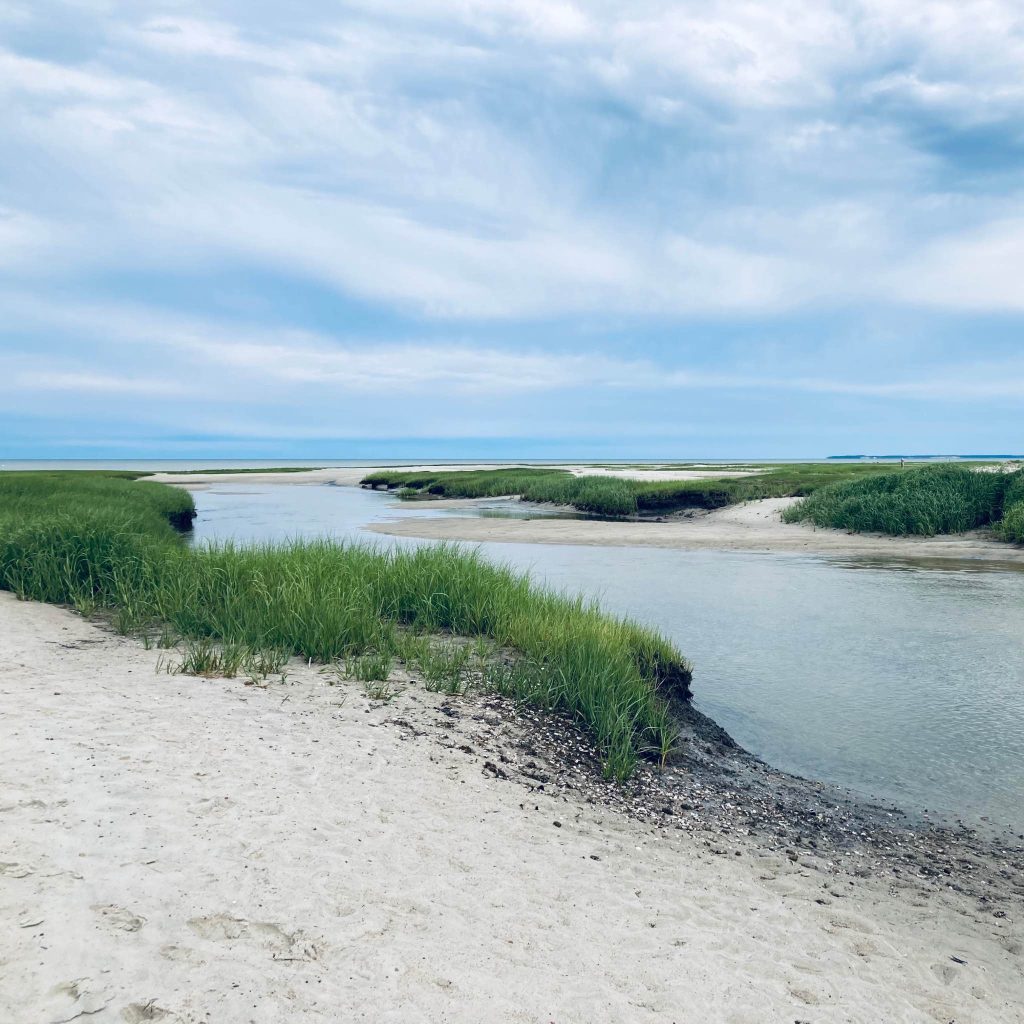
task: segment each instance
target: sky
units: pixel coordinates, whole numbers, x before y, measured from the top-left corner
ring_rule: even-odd
[[[342,0],[0,1],[0,458],[709,458],[806,457],[860,453],[1018,453],[1024,451],[1024,10],[1018,0],[698,0]]]

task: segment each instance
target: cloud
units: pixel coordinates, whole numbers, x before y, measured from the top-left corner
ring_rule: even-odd
[[[62,233],[59,225],[49,223],[30,213],[0,206],[0,265],[9,267],[33,263],[57,245]]]
[[[883,5],[830,6],[790,0],[780,9],[757,4],[535,3],[411,3],[383,18],[375,5],[349,4],[347,14],[322,11],[316,32],[217,16],[217,4],[141,20],[95,17],[95,33],[110,42],[89,61],[70,64],[12,53],[0,54],[0,87],[13,102],[9,150],[27,160],[44,151],[54,176],[44,193],[23,174],[18,204],[40,218],[48,195],[59,193],[65,227],[94,232],[92,252],[52,245],[53,268],[227,263],[242,260],[331,283],[338,290],[445,318],[528,317],[591,312],[685,315],[776,311],[850,300],[903,300],[879,282],[915,243],[941,243],[943,227],[962,231],[970,201],[925,222],[928,195],[891,192],[915,187],[921,159],[902,132],[904,112],[888,126],[864,120],[881,101],[956,113],[978,91],[1010,101],[1019,86],[1009,72],[1020,41],[1004,17],[1000,55],[976,81],[955,54],[955,36],[964,32],[974,48],[997,41],[949,4],[925,4],[920,19],[897,18]],[[872,231],[842,242],[843,222],[808,236],[785,226],[829,218],[839,188],[847,204],[871,209]],[[644,175],[606,173],[627,159],[646,168]],[[518,107],[526,101],[545,112],[539,121]],[[850,195],[857,175],[870,187]],[[756,165],[769,191],[749,175]],[[736,210],[750,213],[735,232]],[[631,123],[612,104],[631,108]]]
[[[0,258],[10,293],[0,352],[35,351],[21,378],[20,409],[121,395],[147,417],[146,396],[192,414],[211,374],[229,372],[248,382],[252,399],[228,397],[229,412],[201,416],[217,429],[256,422],[255,403],[276,408],[276,429],[313,430],[306,395],[346,395],[364,423],[384,424],[380,396],[445,392],[464,403],[447,414],[482,421],[557,393],[597,402],[606,421],[626,395],[778,394],[890,403],[1013,401],[1020,376],[992,319],[1024,313],[1013,269],[1024,256],[1024,194],[1016,175],[1024,149],[1024,24],[1010,0],[926,0],[910,6],[879,0],[781,0],[776,5],[718,0],[484,0],[260,4],[182,1],[162,6],[42,2],[0,5],[5,32],[0,55]],[[619,424],[670,414],[664,409],[617,412]],[[32,304],[60,327],[48,335]]]
[[[102,394],[108,395],[155,396],[180,396],[187,393],[187,389],[177,381],[127,376],[118,376],[81,372],[55,372],[42,370],[30,371],[15,374],[10,382],[19,390],[70,392],[80,395]]]
[[[1024,265],[1024,215],[1016,218],[998,221],[954,237],[945,238],[929,246],[894,277],[891,288],[901,299],[935,307],[980,311],[1007,311],[1024,312],[1024,290],[1021,286],[1020,268]]]
[[[705,362],[618,356],[595,350],[572,352],[546,345],[512,350],[446,339],[375,342],[365,338],[344,338],[292,327],[270,329],[256,324],[195,318],[159,309],[64,303],[60,308],[43,307],[0,292],[0,299],[27,335],[69,331],[90,349],[95,341],[167,370],[164,376],[97,373],[82,368],[54,370],[51,360],[32,356],[32,347],[7,355],[5,377],[8,387],[100,393],[188,395],[196,399],[215,396],[222,403],[243,403],[276,390],[279,401],[315,402],[340,396],[418,396],[441,400],[468,396],[509,401],[522,394],[554,392],[572,394],[710,391],[851,396],[941,402],[1024,398],[1024,357],[953,362],[923,372],[911,363],[902,371],[863,369],[857,379],[846,373],[817,377],[796,372],[791,358],[781,366],[767,356],[756,366],[709,369]],[[219,382],[230,378],[233,387],[226,392]]]

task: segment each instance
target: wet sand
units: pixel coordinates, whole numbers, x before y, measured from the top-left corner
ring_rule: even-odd
[[[418,518],[399,518],[367,527],[382,534],[454,541],[493,542],[801,553],[856,557],[997,562],[1016,568],[1024,566],[1024,549],[992,539],[986,531],[938,537],[895,537],[822,529],[806,524],[784,524],[780,512],[798,499],[785,498],[754,501],[692,516],[669,517],[662,521],[607,521],[573,518],[514,519],[461,516]],[[458,504],[466,509],[480,503],[464,500]]]
[[[489,700],[448,700],[411,683],[390,705],[373,702],[355,682],[331,686],[316,669],[295,664],[288,681],[262,689],[237,680],[199,679],[158,673],[161,655],[55,607],[25,603],[0,593],[0,954],[0,1019],[15,1021],[307,1022],[365,1018],[384,1021],[732,1022],[1011,1024],[1024,1003],[1024,935],[1020,902],[993,901],[910,871],[899,883],[868,851],[852,850],[850,870],[836,868],[841,853],[823,845],[775,849],[738,823],[726,833],[711,804],[750,805],[754,800],[721,784],[706,802],[638,787],[648,804],[615,800],[599,779],[587,790],[587,753],[567,740],[553,752],[530,716]],[[986,889],[1003,898],[1013,882],[992,865]],[[574,762],[578,785],[559,769]]]

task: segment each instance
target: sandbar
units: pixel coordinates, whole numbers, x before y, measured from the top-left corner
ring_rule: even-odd
[[[1008,568],[1024,568],[1024,548],[997,541],[986,531],[931,537],[895,537],[873,534],[857,534],[782,521],[781,512],[798,499],[786,498],[752,501],[709,512],[667,518],[663,521],[611,521],[581,518],[509,518],[468,516],[400,517],[368,525],[368,529],[382,534],[454,541],[667,548],[672,549],[771,552],[848,557],[998,563]],[[465,508],[474,502],[462,501]]]

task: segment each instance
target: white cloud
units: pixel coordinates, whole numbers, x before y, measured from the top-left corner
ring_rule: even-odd
[[[1018,217],[995,222],[957,236],[944,238],[930,245],[895,274],[890,285],[894,299],[940,308],[979,311],[1003,311],[1024,312],[1024,288],[1021,281],[1021,269],[1024,265],[1024,214]]]
[[[181,396],[188,393],[184,385],[178,381],[92,373],[88,372],[56,372],[45,370],[28,370],[14,374],[10,382],[15,388],[34,391],[70,392],[80,395]]]
[[[705,364],[684,365],[677,359],[618,356],[591,350],[573,352],[543,347],[510,350],[445,339],[373,342],[363,338],[340,338],[311,331],[188,317],[158,309],[68,303],[54,309],[0,293],[0,300],[24,333],[36,335],[72,333],[87,352],[106,345],[105,360],[116,365],[116,346],[147,366],[163,366],[164,374],[125,374],[61,368],[27,351],[8,354],[3,377],[9,387],[104,393],[188,395],[200,401],[214,397],[222,404],[250,404],[266,400],[287,404],[299,400],[312,406],[344,396],[361,396],[374,400],[405,395],[437,400],[472,396],[503,401],[525,394],[718,391],[835,395],[945,402],[1024,398],[1024,357],[996,361],[980,359],[924,369],[911,365],[902,370],[863,367],[858,375],[813,376],[792,371],[798,361],[766,358],[760,364],[709,369]]]
[[[48,255],[60,245],[69,243],[68,232],[59,224],[46,221],[30,213],[0,206],[0,267],[25,269],[42,268]]]
[[[40,151],[65,174],[36,191],[24,182],[18,205],[40,221],[58,194],[65,228],[91,238],[90,250],[51,243],[50,273],[91,266],[224,266],[242,260],[318,280],[353,294],[443,318],[528,317],[600,312],[687,315],[780,311],[833,301],[914,301],[923,288],[941,301],[945,280],[892,289],[912,245],[935,244],[980,214],[969,197],[929,223],[920,212],[931,196],[913,193],[921,160],[888,129],[876,134],[842,114],[852,80],[866,98],[898,94],[921,105],[961,107],[976,94],[1009,97],[1020,83],[1007,72],[1021,38],[1002,6],[925,3],[912,18],[875,2],[836,7],[795,0],[768,9],[762,4],[504,2],[441,4],[430,0],[388,9],[363,3],[325,15],[313,33],[218,19],[216,5],[145,19],[96,20],[117,44],[74,66],[10,53],[0,55],[0,87],[9,97],[14,160]],[[652,164],[639,196],[609,175],[607,202],[594,183],[612,157],[615,121],[576,128],[572,111],[610,98],[654,119],[666,145],[695,152],[659,166],[658,150],[631,157]],[[502,113],[517,81],[568,109],[544,114],[577,135],[560,147],[546,128]],[[997,57],[971,78],[956,54],[959,36],[971,52],[995,43],[993,24],[1004,35]],[[772,179],[766,193],[746,177],[743,159],[757,162]],[[902,55],[905,71],[871,74],[872,63]],[[814,191],[816,174],[822,187],[845,190],[842,202]],[[717,177],[743,191],[716,198]],[[673,143],[674,125],[697,120]],[[138,52],[118,66],[118,47]]]

